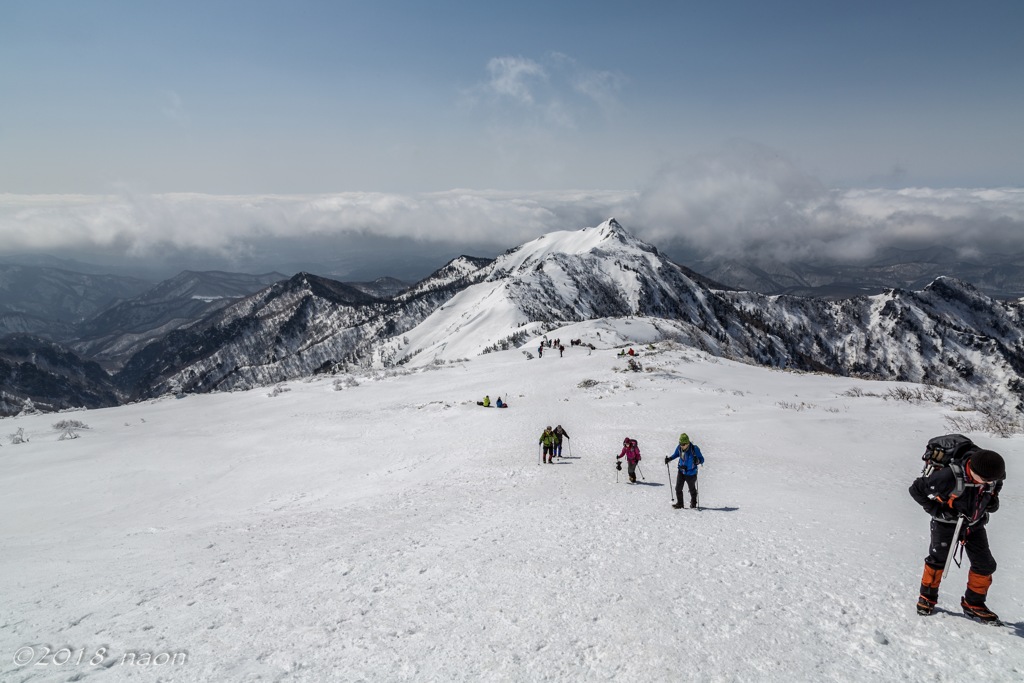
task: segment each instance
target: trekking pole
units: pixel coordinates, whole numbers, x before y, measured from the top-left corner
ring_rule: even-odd
[[[645,477],[643,476],[642,471],[639,466],[638,464],[636,467],[637,472],[639,473],[642,480],[646,481]]]
[[[542,464],[541,463],[541,446],[542,445],[538,444],[538,465]]]
[[[674,491],[672,485],[672,481],[671,472],[670,468],[669,463],[666,463],[666,467],[668,476],[670,492],[671,498],[673,503],[675,502]]]
[[[700,501],[699,494],[699,475],[694,478],[695,488],[696,510],[701,511]]]
[[[621,463],[620,463],[617,458],[616,463],[616,485],[619,481],[619,472],[621,469]]]
[[[960,532],[962,528],[965,517],[960,515],[952,538],[950,544],[950,548],[946,560],[943,572],[943,576],[946,576],[954,556],[956,547],[959,542]]]

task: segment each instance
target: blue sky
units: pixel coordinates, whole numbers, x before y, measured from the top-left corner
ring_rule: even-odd
[[[455,191],[531,193],[573,190],[631,192],[645,198],[664,195],[667,176],[690,183],[680,194],[693,193],[696,169],[723,169],[725,177],[762,172],[766,154],[785,161],[784,175],[816,190],[1019,187],[1024,183],[1024,2],[1005,0],[986,2],[643,2],[190,2],[0,0],[0,194],[26,195],[294,195],[378,193],[392,197]],[[641,230],[680,231],[679,219],[657,209],[633,212]],[[37,231],[12,209],[0,217],[0,228],[8,237]],[[588,217],[617,204],[618,194],[571,215]],[[47,249],[50,241],[7,240],[21,249]]]

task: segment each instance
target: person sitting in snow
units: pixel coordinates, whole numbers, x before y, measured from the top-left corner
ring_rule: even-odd
[[[555,439],[553,446],[554,455],[558,457],[562,457],[562,452],[563,438],[569,438],[569,436],[561,425],[557,425],[553,432]]]
[[[628,465],[627,469],[630,483],[636,484],[636,468],[638,463],[641,459],[641,455],[639,450],[637,441],[626,436],[623,442],[623,448],[620,454],[616,457],[617,463],[621,458],[625,457]]]
[[[553,464],[553,449],[556,438],[550,426],[548,426],[544,429],[539,442],[542,447],[542,460],[544,463]]]
[[[485,395],[485,396],[481,404],[485,407],[490,407],[491,403],[490,400],[489,395]]]
[[[949,552],[955,552],[954,545],[962,539],[970,564],[966,591],[961,600],[961,607],[966,617],[983,622],[997,622],[999,617],[986,607],[985,602],[996,566],[990,547],[985,526],[991,513],[999,509],[999,495],[1006,475],[1004,458],[999,454],[989,450],[977,450],[968,456],[959,476],[951,467],[943,467],[927,476],[923,476],[914,481],[909,490],[911,495],[931,516],[929,553],[926,558],[917,606],[918,614],[932,615],[937,600],[940,583]],[[959,540],[953,538],[958,517],[964,517],[964,532]],[[961,494],[957,495],[958,475],[965,486]]]
[[[496,402],[496,407],[499,408],[503,408],[507,407],[508,404],[503,402],[502,398],[499,396]]]
[[[697,508],[697,487],[698,465],[702,465],[705,460],[698,446],[692,443],[686,433],[682,433],[679,438],[679,444],[671,456],[665,458],[666,464],[675,459],[679,459],[677,476],[675,488],[677,502],[672,506],[677,509],[684,508],[683,495],[683,487],[685,482],[688,486],[690,495],[690,508]]]

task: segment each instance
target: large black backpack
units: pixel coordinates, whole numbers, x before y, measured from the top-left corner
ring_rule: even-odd
[[[979,449],[969,438],[957,433],[933,437],[927,443],[922,459],[925,463],[922,472],[922,476],[927,476],[944,467],[949,467],[953,472],[956,478],[956,489],[953,493],[954,497],[962,495],[966,487],[963,468],[964,463],[968,456]]]

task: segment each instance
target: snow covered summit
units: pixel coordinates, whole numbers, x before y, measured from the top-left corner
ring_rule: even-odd
[[[596,227],[549,233],[509,251],[478,272],[478,282],[461,291],[412,330],[387,344],[382,353],[397,360],[419,364],[475,356],[487,350],[522,344],[525,339],[564,324],[597,318],[643,315],[696,322],[711,322],[705,289],[689,277],[682,268],[665,258],[653,247],[633,237],[613,217]]]

